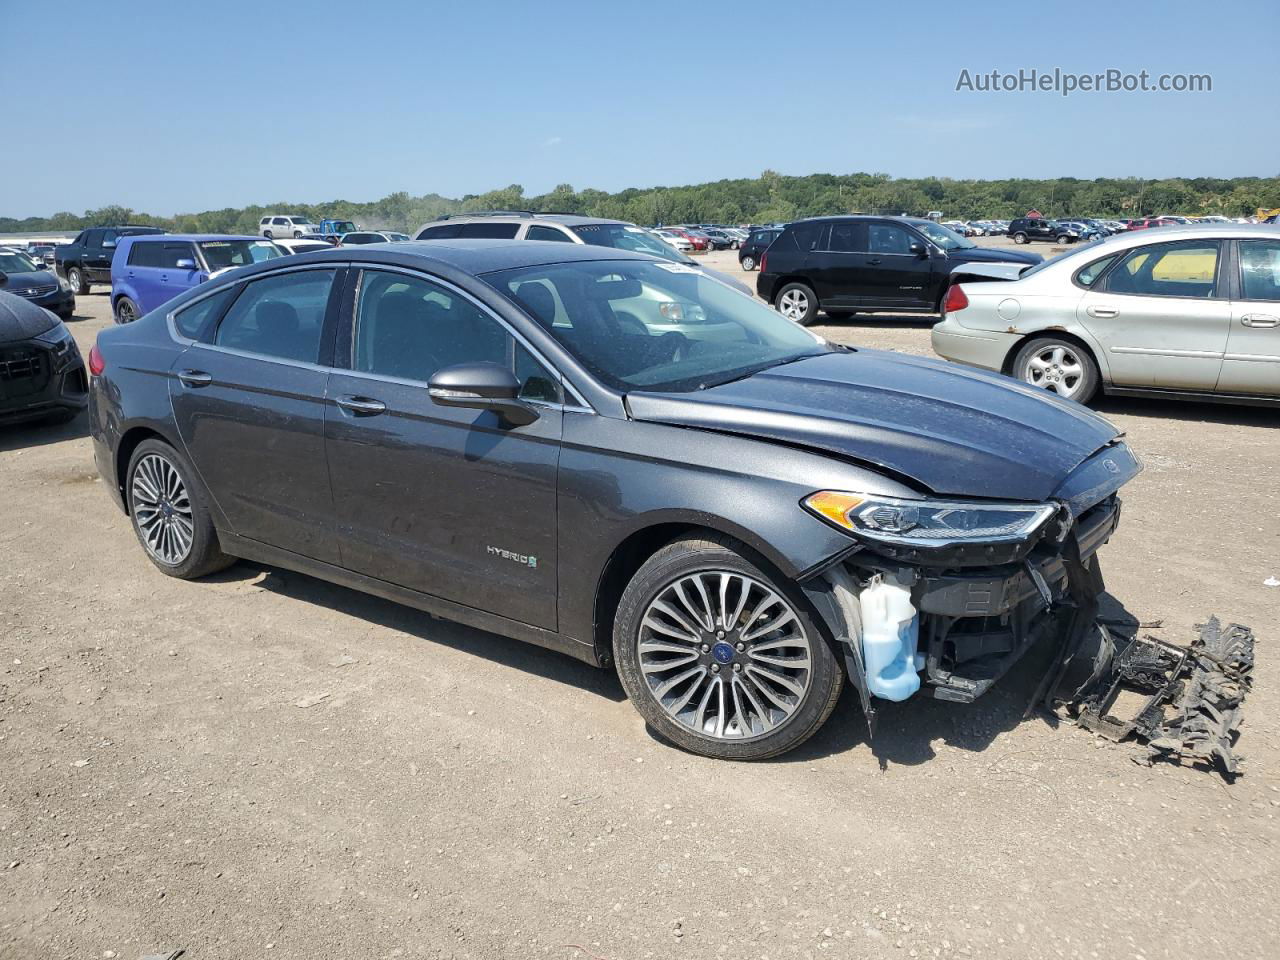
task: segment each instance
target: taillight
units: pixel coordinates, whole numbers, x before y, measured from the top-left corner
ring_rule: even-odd
[[[761,255],[760,264],[760,272],[763,273],[767,272],[767,251]]]
[[[948,290],[944,303],[944,312],[950,314],[964,309],[969,306],[969,301],[965,293],[959,285],[953,284]]]
[[[96,376],[100,376],[103,372],[105,368],[105,361],[95,342],[90,351],[88,359],[88,365],[91,375]]]

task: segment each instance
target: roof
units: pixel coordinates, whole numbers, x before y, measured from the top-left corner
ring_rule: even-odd
[[[271,242],[260,236],[244,235],[233,235],[209,233],[207,234],[152,234],[132,235],[120,239],[135,242],[144,240],[163,241],[163,242],[176,241],[198,242],[236,240]]]
[[[410,265],[415,261],[423,264],[440,263],[469,274],[476,275],[502,270],[556,263],[621,260],[654,261],[649,255],[589,244],[545,243],[511,240],[465,239],[446,239],[361,245],[357,247],[338,247],[296,255],[288,261],[294,264],[332,261],[371,260]],[[263,261],[258,267],[278,266],[281,260]]]
[[[528,211],[497,211],[488,213],[482,212],[453,214],[442,217],[423,226],[440,223],[511,220],[548,220],[568,226],[588,224],[608,224],[633,225],[628,221],[564,213],[544,213]]]

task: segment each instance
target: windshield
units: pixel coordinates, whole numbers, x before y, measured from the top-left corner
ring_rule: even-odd
[[[9,273],[19,273],[34,272],[44,268],[38,265],[24,253],[18,251],[0,250],[0,272]]]
[[[228,241],[203,241],[198,244],[210,272],[264,261],[283,255],[280,249],[269,241],[232,240]]]
[[[769,367],[837,349],[766,306],[691,267],[678,263],[644,261],[592,261],[543,265],[496,272],[482,277],[537,321],[601,381],[618,390],[691,391],[734,380]]]
[[[1057,267],[1064,264],[1069,264],[1072,270],[1080,262],[1090,257],[1098,256],[1098,244],[1089,244],[1078,246],[1069,252],[1047,259],[1021,270],[1018,275],[1019,279],[1031,277],[1049,267]]]
[[[357,229],[354,223],[350,221],[334,221],[331,228],[338,233],[343,233],[356,232]]]
[[[950,229],[940,224],[928,221],[911,223],[915,228],[926,235],[931,241],[945,251],[960,249],[969,249],[977,246],[973,242]]]
[[[587,244],[643,253],[678,263],[687,264],[694,263],[689,258],[677,251],[659,237],[644,228],[626,224],[590,224],[570,227]]]

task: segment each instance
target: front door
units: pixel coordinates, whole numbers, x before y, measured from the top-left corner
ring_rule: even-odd
[[[174,298],[197,284],[199,272],[193,243],[183,241],[167,241],[160,244],[151,244],[161,248],[158,268],[155,272],[155,284],[153,294],[153,302],[143,308],[150,310]]]
[[[923,241],[906,228],[898,224],[883,222],[872,222],[867,225],[867,254],[859,279],[868,303],[872,305],[916,309],[934,306],[931,278],[934,267]],[[919,252],[911,250],[913,241],[919,245]]]
[[[212,331],[180,355],[172,371],[171,398],[180,434],[199,474],[235,534],[315,559],[337,564],[339,557],[333,530],[333,511],[324,445],[325,388],[329,370],[319,362],[327,317],[336,317],[336,268],[319,268],[278,273],[246,283]],[[175,321],[184,329],[181,310]]]
[[[356,572],[532,625],[555,630],[557,582],[556,491],[562,420],[559,381],[487,310],[452,286],[414,273],[367,269],[361,275],[354,310],[354,332],[347,350],[339,350],[329,383],[325,430],[343,566]],[[537,421],[525,426],[509,426],[492,412],[439,406],[430,399],[426,382],[437,369],[479,360],[511,365],[524,384],[524,396],[541,412]]]
[[[1241,240],[1237,242],[1238,294],[1232,301],[1231,321],[1224,360],[1217,388],[1219,392],[1257,394],[1280,397],[1280,240]]]
[[[1215,240],[1191,240],[1151,244],[1135,248],[1107,273],[1099,287],[1086,291],[1077,308],[1077,319],[1098,339],[1104,350],[1112,381],[1115,385],[1213,391],[1218,382],[1231,323],[1231,301],[1220,293],[1224,286],[1220,277],[1220,242]]]
[[[84,252],[85,280],[100,283],[110,282],[110,271],[118,235],[116,230],[95,230],[90,232]]]

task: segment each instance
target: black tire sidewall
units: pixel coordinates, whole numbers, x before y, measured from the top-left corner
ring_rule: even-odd
[[[88,293],[89,287],[85,280],[85,275],[82,269],[78,267],[73,267],[68,272],[68,282],[76,295],[84,295]]]
[[[1012,368],[1014,377],[1028,386],[1034,386],[1025,377],[1025,369],[1028,358],[1034,353],[1038,353],[1051,346],[1059,345],[1069,349],[1078,356],[1085,371],[1084,382],[1079,395],[1071,400],[1086,405],[1097,392],[1100,378],[1098,366],[1090,351],[1075,341],[1056,337],[1041,337],[1030,340],[1021,347],[1015,356]]]
[[[740,265],[745,271],[749,272],[753,270],[755,266],[755,258],[750,256],[740,257]]]
[[[125,477],[124,494],[129,507],[130,522],[146,557],[165,574],[181,579],[195,579],[229,566],[234,560],[222,552],[209,508],[207,494],[192,465],[182,453],[166,442],[156,439],[148,439],[139,444],[131,455]],[[166,564],[153,556],[146,546],[144,537],[137,523],[132,497],[133,478],[139,462],[149,454],[160,455],[169,461],[178,472],[188,493],[192,509],[193,531],[192,547],[185,559],[177,565]]]
[[[778,293],[776,302],[780,304],[783,297],[789,290],[796,289],[803,290],[807,298],[808,307],[806,314],[795,322],[802,326],[810,326],[816,322],[819,312],[819,305],[813,289],[807,284],[800,282],[791,282],[782,287]]]
[[[139,317],[139,309],[136,304],[131,298],[124,296],[117,301],[116,308],[114,312],[114,319],[117,324],[122,324],[136,321]],[[128,320],[122,318],[120,310],[120,304],[128,302],[132,310],[132,318]]]
[[[817,731],[833,711],[845,678],[827,632],[799,590],[769,564],[744,546],[725,538],[719,540],[684,539],[668,544],[644,562],[625,589],[614,619],[613,647],[618,673],[629,698],[651,728],[668,742],[699,755],[728,760],[757,760],[779,755],[797,747]],[[800,617],[811,643],[813,668],[804,702],[780,730],[748,742],[714,740],[700,736],[672,719],[652,696],[640,670],[637,640],[640,621],[653,597],[674,580],[693,572],[711,569],[725,569],[744,574],[766,584],[786,598]]]
[[[1028,239],[1026,235],[1022,233],[1015,233],[1013,237],[1016,244],[1025,244]]]

